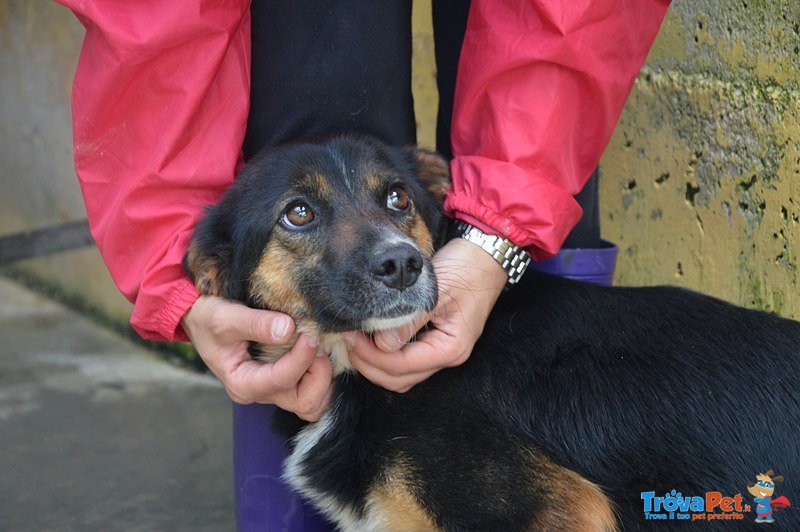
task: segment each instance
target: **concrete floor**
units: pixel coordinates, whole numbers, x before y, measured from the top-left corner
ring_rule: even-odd
[[[215,530],[234,529],[231,459],[231,406],[221,386],[213,378],[172,367],[147,352],[78,315],[7,280],[0,277],[0,531],[85,530]]]

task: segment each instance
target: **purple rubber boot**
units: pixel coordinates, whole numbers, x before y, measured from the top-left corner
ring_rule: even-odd
[[[275,407],[270,405],[234,405],[233,413],[234,431],[234,481],[237,527],[240,532],[330,532],[335,528],[319,515],[281,480],[282,465],[287,453],[282,439],[273,435],[269,427]],[[603,241],[603,247],[598,249],[563,249],[554,258],[530,265],[536,270],[581,281],[605,285],[612,284],[618,248],[610,243]]]
[[[245,405],[233,404],[234,437],[234,481],[237,529],[242,532],[330,532],[335,528],[317,514],[310,504],[304,501],[281,480],[282,465],[287,453],[283,440],[272,433],[270,429],[271,418],[276,408],[272,405]]]
[[[538,271],[580,281],[608,286],[612,284],[618,251],[618,247],[608,241],[601,241],[602,248],[592,249],[575,248],[571,249],[563,249],[553,258],[536,263],[531,263],[530,267]]]

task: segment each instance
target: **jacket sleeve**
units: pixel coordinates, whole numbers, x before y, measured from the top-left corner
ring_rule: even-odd
[[[459,64],[451,135],[454,157],[451,163],[454,184],[444,203],[447,213],[528,248],[535,260],[547,259],[556,253],[582,213],[573,196],[578,193],[596,167],[613,131],[629,93],[667,11],[669,0],[473,0]]]
[[[87,30],[74,81],[72,101],[75,163],[93,235],[119,290],[135,304],[130,323],[143,338],[158,340],[186,340],[178,321],[199,296],[180,265],[194,226],[206,205],[214,203],[233,180],[239,161],[249,103],[250,18],[248,0],[172,2],[159,0],[111,1],[58,0],[72,10]]]

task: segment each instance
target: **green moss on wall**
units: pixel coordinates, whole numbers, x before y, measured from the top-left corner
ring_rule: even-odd
[[[625,284],[675,283],[712,293],[727,300],[800,318],[797,265],[798,261],[800,196],[800,57],[798,53],[800,6],[797,2],[675,2],[633,91],[601,165],[604,173],[601,189],[606,235],[622,245],[618,279]]]

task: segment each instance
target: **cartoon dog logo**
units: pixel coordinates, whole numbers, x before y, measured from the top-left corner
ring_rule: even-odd
[[[778,497],[774,499],[771,498],[774,492],[776,483],[784,480],[783,475],[774,476],[773,470],[769,470],[765,473],[756,475],[757,483],[748,483],[748,492],[753,495],[756,505],[756,523],[773,523],[775,520],[773,516],[773,511],[782,508],[791,507],[790,501],[784,496]]]

